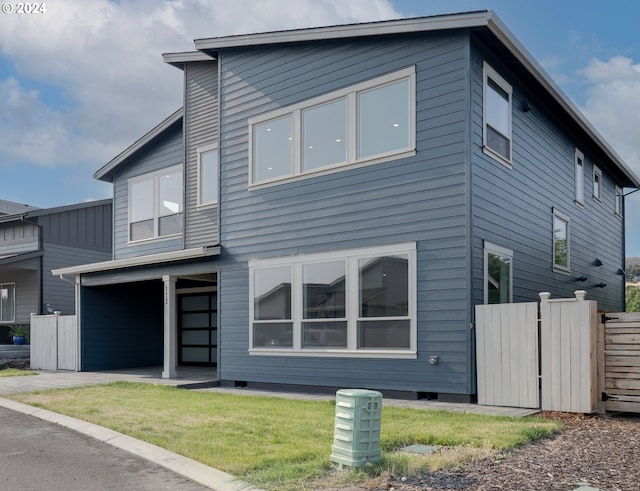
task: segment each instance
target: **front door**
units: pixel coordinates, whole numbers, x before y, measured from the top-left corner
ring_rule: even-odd
[[[217,366],[217,292],[201,292],[200,293],[180,294],[179,299],[178,324],[178,341],[179,345],[178,356],[178,365]]]

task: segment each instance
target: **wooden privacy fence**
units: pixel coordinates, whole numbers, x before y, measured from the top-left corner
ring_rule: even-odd
[[[597,408],[597,302],[585,300],[586,291],[576,291],[576,299],[550,299],[549,293],[540,293],[541,303],[485,305],[476,305],[476,346],[478,403],[488,405],[537,408],[545,410],[587,413],[595,412]]]
[[[33,369],[56,370],[77,370],[77,324],[75,315],[62,316],[58,311],[52,315],[36,315],[32,314],[30,330],[31,336],[31,344],[30,365]]]

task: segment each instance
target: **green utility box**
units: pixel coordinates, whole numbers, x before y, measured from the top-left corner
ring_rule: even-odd
[[[337,463],[341,469],[345,467],[361,467],[370,462],[377,462],[380,458],[380,438],[382,394],[376,391],[360,389],[341,389],[336,392],[336,415],[335,420],[334,443],[332,447],[331,461]]]

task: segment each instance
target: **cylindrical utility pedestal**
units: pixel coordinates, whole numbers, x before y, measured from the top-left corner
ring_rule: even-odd
[[[332,447],[331,461],[336,462],[341,469],[345,466],[352,467],[361,467],[370,462],[377,462],[380,458],[380,437],[382,394],[376,391],[360,389],[341,389],[336,392],[336,415],[335,420],[334,443]]]

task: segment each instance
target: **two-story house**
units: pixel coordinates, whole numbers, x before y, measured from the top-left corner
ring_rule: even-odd
[[[195,40],[194,52],[164,54],[164,61],[184,71],[184,106],[95,174],[114,185],[114,260],[58,270],[54,274],[78,279],[82,370],[163,364],[165,377],[174,377],[177,364],[216,365],[219,383],[255,386],[363,387],[433,396],[450,400],[470,400],[475,392],[474,305],[537,300],[540,290],[565,297],[582,288],[604,309],[624,309],[624,209],[623,188],[638,188],[639,180],[491,10],[466,13]]]
[[[0,200],[0,344],[8,344],[12,341],[7,335],[10,326],[16,324],[30,324],[30,313],[42,314],[57,311],[66,314],[75,314],[75,285],[60,281],[49,273],[52,269],[108,259],[111,255],[112,238],[112,203],[110,199],[44,209]]]

